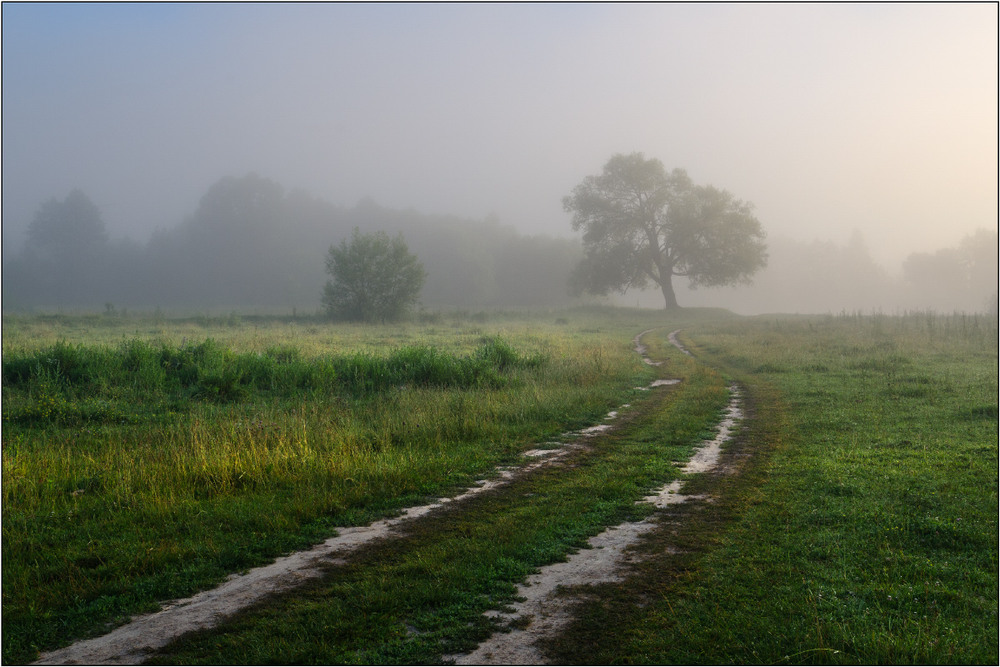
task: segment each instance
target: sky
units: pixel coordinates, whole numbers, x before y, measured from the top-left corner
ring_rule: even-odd
[[[769,235],[845,243],[859,230],[876,260],[891,268],[911,253],[952,246],[977,228],[998,229],[997,4],[478,4],[4,3],[2,9],[2,200],[4,254],[23,243],[23,231],[43,201],[80,189],[100,208],[111,236],[145,241],[154,229],[174,227],[197,208],[199,198],[220,178],[252,172],[349,208],[367,196],[383,206],[480,219],[493,216],[527,234],[574,236],[561,200],[587,175],[598,173],[612,154],[638,151],[751,202]]]

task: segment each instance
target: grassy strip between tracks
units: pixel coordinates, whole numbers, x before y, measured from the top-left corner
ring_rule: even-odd
[[[568,663],[746,664],[996,664],[997,656],[997,325],[974,317],[911,316],[747,318],[711,325],[690,320],[682,337],[701,359],[744,384],[752,411],[742,438],[726,455],[752,453],[739,476],[692,478],[684,492],[710,492],[719,500],[677,508],[677,518],[694,518],[657,532],[643,548],[649,557],[623,585],[601,587],[602,601],[587,603],[576,625],[546,648],[551,659]],[[545,471],[420,523],[407,539],[367,549],[304,593],[277,599],[212,632],[184,639],[156,660],[166,663],[433,662],[452,651],[468,650],[492,629],[481,611],[506,601],[529,570],[556,559],[606,525],[643,512],[631,504],[645,485],[677,475],[669,461],[683,458],[724,401],[723,379],[672,352],[666,375],[683,374],[688,382],[664,390],[671,398],[660,410],[632,401],[644,415],[568,469]],[[144,579],[119,597],[134,609],[193,588],[194,574],[206,583],[267,557],[264,552],[247,559],[247,544],[273,554],[330,531],[325,519],[361,521],[459,483],[500,461],[511,461],[531,437],[586,424],[585,413],[595,422],[642,372],[623,343],[631,333],[660,322],[636,317],[634,322],[586,326],[573,341],[541,334],[511,338],[514,349],[528,339],[561,367],[559,380],[543,380],[553,369],[527,371],[538,376],[514,389],[479,388],[526,419],[540,419],[528,406],[545,396],[535,385],[593,382],[627,367],[588,402],[561,405],[534,427],[523,426],[509,445],[494,446],[495,431],[418,469],[428,450],[402,457],[423,481],[412,489],[399,481],[377,494],[392,467],[375,456],[357,482],[370,494],[364,502],[336,506],[331,472],[297,496],[324,498],[310,523],[294,513],[285,532],[254,524],[272,509],[246,488],[226,491],[228,512],[212,515],[217,526],[199,527],[199,514],[136,514],[147,528],[173,515],[164,532],[173,543],[148,535],[148,546],[176,544],[209,549],[213,572],[195,571],[187,554],[164,559],[164,547],[151,548],[158,573],[174,587]],[[100,612],[100,599],[81,597],[68,616],[49,612],[37,626],[19,626],[7,611],[24,609],[8,574],[10,537],[21,499],[5,495],[16,475],[8,461],[42,451],[57,451],[32,487],[40,505],[24,535],[41,526],[55,545],[49,572],[72,573],[59,582],[78,585],[89,563],[80,535],[105,549],[116,526],[107,523],[88,534],[68,511],[91,491],[73,497],[55,471],[60,460],[89,453],[57,429],[12,439],[4,428],[4,659],[12,663],[31,656],[30,640],[54,642],[81,631],[73,614],[96,614],[94,628],[121,611]],[[196,408],[203,430],[197,439],[224,453],[236,437],[204,416],[222,409],[232,425],[282,424],[283,414],[316,444],[334,426],[327,405],[258,411],[213,403]],[[187,507],[219,511],[202,499],[173,498],[173,513]],[[29,604],[46,605],[59,592],[41,585]],[[367,441],[405,427],[396,420],[380,431],[370,421]],[[572,350],[582,351],[583,367],[558,361]],[[454,401],[445,390],[427,389],[425,396]],[[400,447],[391,437],[384,439],[383,458]],[[44,502],[64,512],[46,520]],[[279,476],[287,497],[298,487]],[[213,534],[232,517],[239,526]],[[668,349],[662,339],[654,344],[654,355]],[[232,534],[240,545],[227,552]]]
[[[998,657],[997,341],[995,324],[983,319],[921,315],[893,317],[761,318],[715,327],[693,327],[685,338],[702,359],[729,370],[747,387],[754,412],[743,447],[757,451],[743,475],[717,483],[718,502],[709,511],[687,508],[701,517],[672,532],[661,532],[645,546],[651,558],[624,585],[604,588],[602,601],[588,604],[574,628],[549,647],[551,659],[568,664],[996,664]]]
[[[630,347],[634,332],[663,322],[663,314],[570,311],[548,320],[508,318],[494,323],[361,327],[259,321],[251,329],[240,324],[204,330],[218,343],[186,342],[198,329],[158,320],[147,332],[143,320],[114,321],[62,319],[51,337],[33,321],[4,320],[3,463],[3,662],[15,664],[80,637],[102,633],[136,612],[155,610],[159,601],[183,597],[222,581],[228,575],[322,540],[338,526],[360,524],[467,486],[499,464],[515,462],[524,449],[571,429],[595,424],[653,376]],[[419,374],[397,374],[377,387],[343,385],[345,360],[388,370],[421,368],[444,381],[424,381]],[[316,372],[330,355],[332,373]]]
[[[681,384],[637,394],[620,430],[594,439],[593,449],[574,456],[567,464],[540,469],[499,489],[412,524],[406,537],[373,545],[348,559],[348,565],[333,568],[323,581],[254,609],[215,630],[184,637],[152,662],[168,664],[256,664],[279,663],[312,664],[415,664],[440,661],[446,654],[471,650],[497,627],[482,612],[512,601],[516,584],[537,567],[559,561],[607,526],[647,514],[651,509],[635,503],[650,491],[679,475],[676,462],[688,459],[694,445],[709,435],[729,397],[722,377],[674,352],[665,373],[685,378]]]

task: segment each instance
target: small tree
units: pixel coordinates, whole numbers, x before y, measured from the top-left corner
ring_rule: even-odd
[[[346,239],[337,247],[331,245],[326,260],[326,271],[334,278],[325,285],[322,303],[332,318],[367,321],[384,321],[399,318],[418,298],[426,277],[426,272],[416,257],[410,253],[401,234],[392,239],[384,232],[362,234],[355,227],[349,244]]]
[[[668,173],[658,159],[646,159],[641,153],[614,155],[604,166],[603,173],[585,178],[563,202],[565,210],[573,214],[573,230],[583,230],[583,242],[586,255],[574,273],[575,290],[605,295],[609,290],[626,291],[629,287],[642,288],[652,282],[659,286],[668,309],[678,307],[671,280],[673,276],[686,276],[692,287],[749,283],[751,275],[766,265],[767,256],[762,228],[752,213],[752,205],[711,186],[695,186],[683,170],[676,169]]]

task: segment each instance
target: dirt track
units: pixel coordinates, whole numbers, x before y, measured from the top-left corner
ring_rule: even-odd
[[[570,609],[576,601],[572,597],[557,594],[559,587],[565,587],[619,581],[623,565],[629,562],[628,548],[634,544],[646,533],[658,527],[654,518],[638,522],[628,522],[612,527],[589,540],[588,547],[572,555],[567,562],[554,564],[529,577],[526,583],[518,588],[517,596],[525,601],[513,605],[514,613],[494,615],[510,622],[521,617],[530,620],[525,628],[495,634],[470,654],[450,657],[458,664],[479,665],[542,664],[544,660],[536,645],[539,639],[554,635],[571,620]],[[733,427],[742,416],[739,392],[735,386],[731,386],[727,415],[719,425],[716,438],[702,443],[682,470],[686,473],[704,473],[714,469],[718,462],[722,445],[730,438]],[[691,501],[704,501],[704,497],[682,495],[683,481],[675,480],[642,501],[660,508]]]
[[[240,611],[275,593],[286,591],[322,574],[323,565],[335,564],[353,550],[373,540],[391,536],[394,529],[439,508],[509,483],[512,479],[543,466],[551,465],[575,451],[587,446],[587,439],[613,428],[619,411],[612,411],[604,422],[571,434],[568,442],[555,449],[539,449],[526,452],[527,457],[537,459],[519,467],[499,469],[495,478],[481,481],[457,496],[404,510],[401,515],[364,526],[339,529],[339,534],[310,549],[279,558],[273,563],[230,578],[220,586],[186,599],[165,603],[161,611],[141,616],[103,636],[77,642],[65,648],[42,654],[36,664],[138,664],[147,656],[188,632],[211,628]],[[544,568],[519,588],[518,596],[524,598],[512,614],[494,614],[510,620],[520,617],[530,620],[523,629],[495,634],[470,654],[450,657],[460,664],[538,664],[543,660],[534,643],[540,638],[556,633],[571,618],[568,612],[572,599],[554,594],[559,586],[590,584],[618,580],[621,567],[627,560],[627,548],[656,526],[654,521],[648,520],[613,527],[590,539],[589,547],[572,555],[568,561]],[[719,424],[717,437],[700,445],[682,472],[701,473],[711,470],[717,463],[721,448],[741,416],[739,391],[733,385],[726,418]],[[660,508],[702,498],[681,495],[683,483],[677,480],[643,500]],[[649,359],[640,340],[647,330],[634,338],[635,349],[651,366],[659,364]],[[679,382],[675,380],[657,380],[645,389]],[[685,353],[689,354],[678,341],[674,331],[669,340]]]

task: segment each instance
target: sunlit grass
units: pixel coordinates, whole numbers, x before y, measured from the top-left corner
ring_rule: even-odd
[[[98,382],[104,404],[61,390],[58,376],[24,390],[4,387],[4,419],[31,400],[69,417],[5,420],[3,445],[4,659],[14,663],[167,600],[213,585],[232,573],[322,539],[339,526],[357,524],[465,487],[535,444],[602,420],[607,411],[629,401],[642,416],[559,473],[541,473],[428,522],[411,536],[363,553],[308,592],[269,604],[212,633],[184,640],[163,662],[433,662],[451,650],[466,650],[492,629],[480,612],[503,603],[530,569],[559,559],[603,526],[642,514],[633,501],[678,475],[676,466],[712,428],[733,379],[744,387],[749,410],[740,452],[753,454],[740,478],[688,478],[686,492],[713,491],[717,500],[688,508],[695,520],[674,524],[651,539],[640,577],[588,606],[575,629],[550,649],[553,661],[620,663],[994,663],[997,637],[997,325],[984,317],[931,315],[728,318],[719,313],[662,314],[594,311],[360,327],[269,320],[162,323],[158,332],[138,335],[110,323],[20,322],[32,335],[4,339],[5,360],[63,345],[120,350],[137,343],[181,349],[211,340],[234,361],[270,356],[290,364],[322,358],[400,360],[469,359],[497,336],[509,346],[491,361],[502,381],[444,384],[401,381],[281,390],[277,381],[221,396],[148,382]],[[683,378],[660,404],[636,388],[659,376]],[[634,334],[655,326],[645,343],[667,366],[645,367],[631,348]],[[670,347],[665,335],[677,327],[696,360]],[[520,360],[545,360],[500,368],[510,351]],[[434,349],[429,355],[406,358],[405,349]]]
[[[670,372],[684,371],[687,383],[655,392],[637,392],[631,399],[638,414],[614,434],[592,442],[593,450],[576,455],[570,465],[541,470],[409,527],[405,535],[357,553],[310,588],[261,605],[214,631],[188,635],[152,661],[163,664],[213,664],[224,661],[248,664],[291,662],[303,664],[423,664],[439,662],[443,655],[469,650],[499,627],[481,613],[511,603],[518,583],[538,567],[562,560],[607,526],[649,514],[649,507],[636,506],[636,501],[679,474],[674,462],[685,459],[727,399],[724,379],[707,369],[699,369],[679,357],[671,360]]]
[[[4,660],[29,659],[38,648],[53,647],[168,599],[185,596],[276,555],[314,543],[337,527],[365,522],[436,495],[455,492],[536,443],[597,421],[653,373],[639,362],[629,342],[638,324],[659,320],[658,314],[636,312],[622,323],[599,315],[564,313],[561,321],[507,318],[492,326],[479,323],[361,327],[313,323],[303,336],[298,324],[264,320],[257,324],[161,322],[148,334],[127,330],[137,322],[99,319],[4,320],[3,557]],[[491,381],[455,379],[437,383],[397,377],[371,384],[372,375],[429,360],[480,368]],[[315,369],[339,359],[364,370],[345,385],[346,366],[337,366],[330,378]]]

